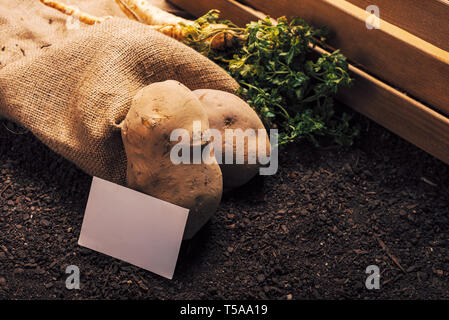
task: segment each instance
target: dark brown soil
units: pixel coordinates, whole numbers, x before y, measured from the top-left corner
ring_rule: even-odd
[[[449,167],[399,138],[372,124],[357,146],[349,149],[333,148],[315,149],[307,145],[297,145],[281,152],[280,169],[277,175],[253,180],[249,185],[225,196],[218,213],[194,240],[184,243],[174,279],[170,281],[123,262],[78,246],[77,241],[92,178],[42,145],[32,134],[13,134],[4,126],[9,124],[0,122],[0,299],[28,298],[71,299],[88,298],[233,299],[388,298],[449,299]],[[65,289],[65,267],[74,264],[81,270],[81,290]],[[378,265],[381,272],[381,286],[379,290],[369,290],[365,288],[366,266]]]

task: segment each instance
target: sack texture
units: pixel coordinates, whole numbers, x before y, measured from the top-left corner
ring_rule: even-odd
[[[0,0],[0,115],[17,122],[30,130],[36,137],[53,150],[74,163],[87,173],[122,185],[126,183],[126,157],[118,125],[126,117],[132,98],[138,90],[154,82],[172,79],[179,81],[191,89],[210,88],[233,92],[239,86],[225,71],[192,49],[149,28],[143,24],[125,19],[111,0],[93,1],[64,1],[78,6],[91,14],[116,16],[100,24],[92,26],[83,25],[52,9],[46,7],[37,0]]]

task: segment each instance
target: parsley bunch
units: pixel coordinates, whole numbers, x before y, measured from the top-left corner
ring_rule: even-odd
[[[350,85],[352,81],[348,72],[348,64],[345,57],[337,50],[330,54],[317,55],[313,50],[318,41],[324,46],[326,29],[315,29],[299,18],[288,21],[285,17],[279,18],[275,24],[268,18],[248,24],[245,29],[240,30],[238,44],[225,50],[213,50],[203,45],[199,51],[214,60],[227,70],[241,85],[239,92],[260,115],[268,127],[279,129],[279,143],[283,144],[305,139],[317,145],[324,137],[330,137],[337,143],[343,145],[351,145],[359,129],[351,123],[351,115],[339,111],[334,105],[333,97],[340,87]],[[208,23],[214,23],[218,16],[208,17]],[[235,31],[235,26],[226,21],[219,22],[229,24]],[[243,35],[246,41],[241,41]]]

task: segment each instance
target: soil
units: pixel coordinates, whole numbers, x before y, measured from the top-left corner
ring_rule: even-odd
[[[42,144],[29,132],[11,133],[20,129],[3,120],[0,127],[0,299],[95,299],[99,298],[114,299],[295,299],[338,298],[373,299],[449,299],[449,166],[373,123],[353,148],[314,148],[306,144],[294,145],[280,152],[280,171],[274,176],[258,177],[242,188],[226,195],[216,215],[193,240],[183,243],[174,279],[168,280],[113,258],[78,246],[77,242],[92,178]],[[81,290],[69,290],[65,288],[67,265],[77,265],[81,273]],[[380,272],[380,289],[368,290],[365,285],[368,265],[378,265]]]

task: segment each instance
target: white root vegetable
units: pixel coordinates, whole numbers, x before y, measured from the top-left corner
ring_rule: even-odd
[[[124,6],[120,0],[115,0],[115,1],[121,10],[129,19],[133,20],[138,21],[138,17],[131,11],[125,6]]]
[[[94,16],[80,10],[78,7],[74,6],[67,5],[63,3],[58,1],[46,0],[40,0],[40,2],[65,14],[71,16],[78,18],[80,22],[91,25],[93,24],[100,23],[111,17],[100,17]]]
[[[241,34],[244,29],[231,27],[224,24],[214,23],[207,23],[201,26],[195,21],[184,19],[151,5],[146,0],[114,0],[129,19],[139,21],[143,23],[148,24],[150,28],[177,40],[183,42],[189,39],[188,41],[209,43],[210,49],[219,50],[224,50],[238,43],[245,41],[246,37]],[[111,17],[98,17],[82,11],[76,7],[67,5],[59,1],[47,0],[39,0],[44,4],[57,10],[67,15],[76,17],[82,22],[90,25],[102,22]],[[212,10],[210,11],[218,14],[219,10]]]
[[[188,25],[193,23],[193,21],[182,18],[167,12],[157,7],[150,4],[145,0],[118,0],[125,8],[131,12],[142,22],[149,25],[175,25],[180,23]]]
[[[219,130],[222,137],[221,146],[214,145],[215,150],[221,150],[222,154],[221,157],[223,162],[220,166],[223,176],[223,184],[225,190],[235,188],[243,185],[253,178],[261,167],[258,156],[259,148],[268,158],[271,148],[269,139],[263,124],[256,112],[244,101],[234,94],[218,90],[206,89],[201,89],[193,91],[203,105],[207,113],[210,127]],[[253,129],[256,135],[248,134],[244,141],[244,147],[243,151],[244,163],[240,164],[235,163],[238,153],[237,144],[237,140],[227,141],[225,138],[225,129],[230,129],[234,130],[241,129],[244,136],[246,129]],[[225,153],[227,148],[233,151],[233,155],[234,163],[229,164],[225,163]],[[265,133],[266,139],[261,139],[263,145],[259,145],[258,141],[259,131]],[[249,155],[254,155],[256,160],[254,164],[250,164]]]
[[[221,199],[222,191],[222,174],[213,154],[208,165],[204,161],[200,164],[174,164],[170,156],[172,147],[179,142],[170,142],[170,136],[175,129],[186,129],[192,138],[194,128],[193,121],[200,121],[203,133],[209,126],[207,115],[202,105],[189,89],[177,81],[170,80],[152,84],[140,90],[133,99],[131,107],[125,119],[121,124],[122,137],[127,157],[127,182],[130,187],[171,203],[190,209],[189,216],[184,234],[184,239],[189,239],[206,223],[216,210]],[[187,148],[192,149],[194,144],[190,139]],[[199,142],[204,149],[208,142]]]

